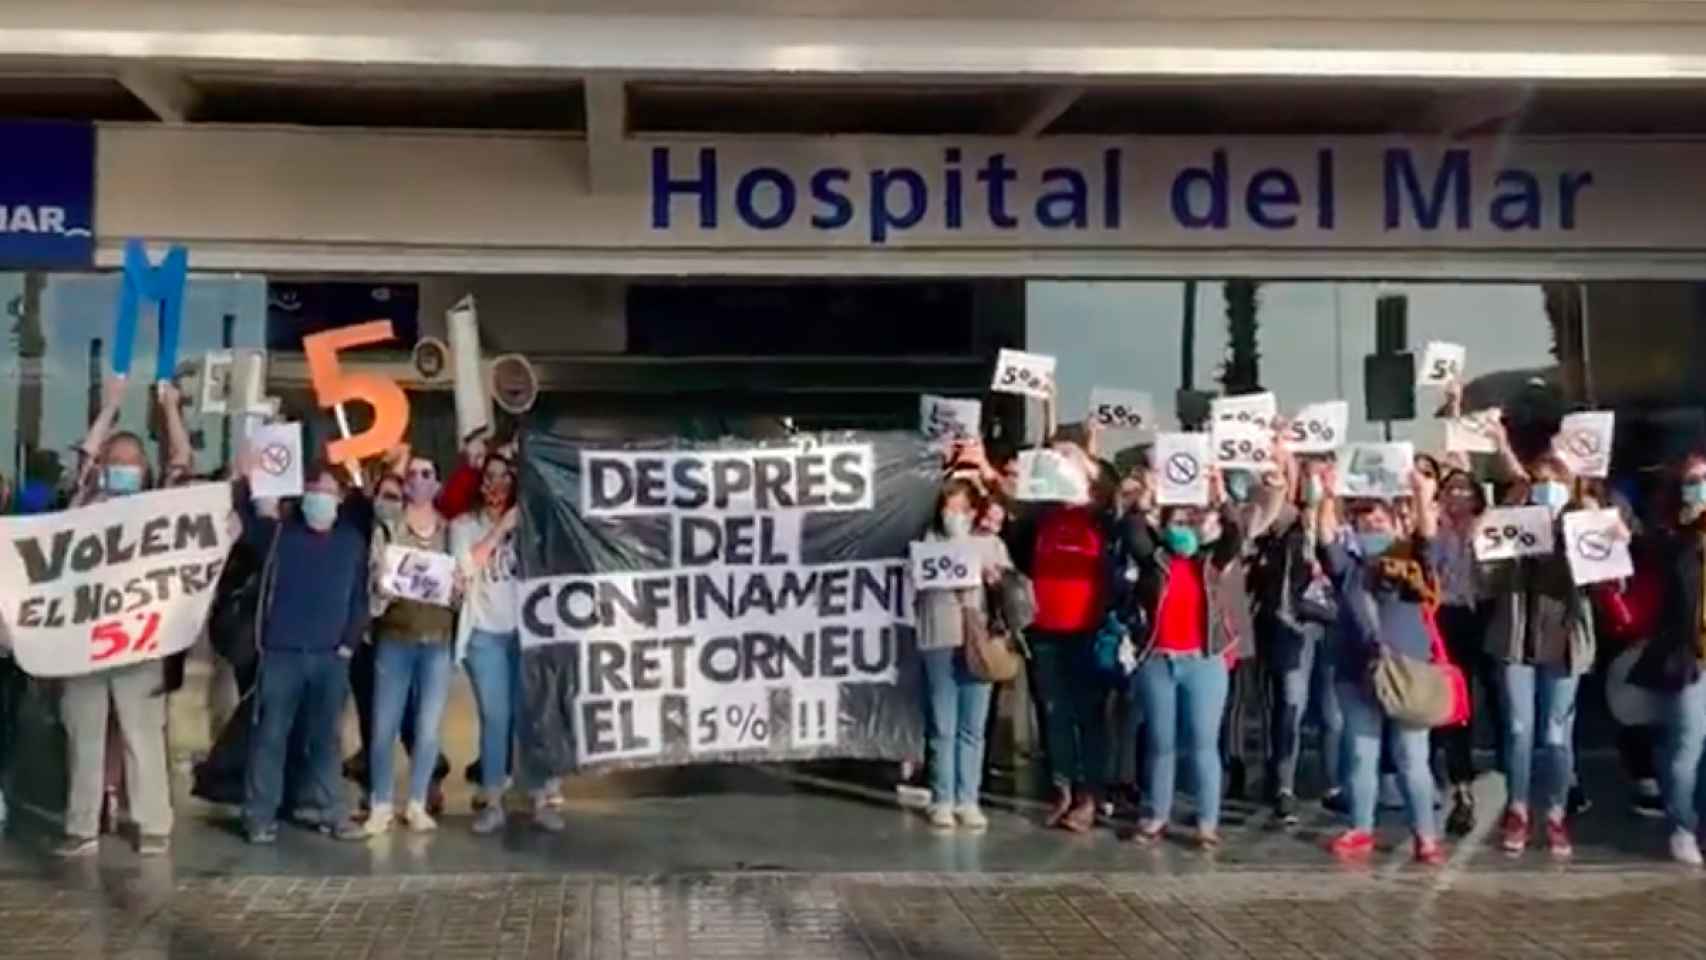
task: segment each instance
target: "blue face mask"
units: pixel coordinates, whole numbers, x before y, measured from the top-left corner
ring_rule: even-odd
[[[1168,550],[1175,555],[1188,558],[1194,556],[1198,551],[1200,547],[1198,532],[1192,527],[1180,525],[1169,525],[1164,532],[1165,541]]]
[[[1569,489],[1564,483],[1557,481],[1543,481],[1530,488],[1530,501],[1532,505],[1545,506],[1550,508],[1555,512],[1565,506],[1569,500]]]
[[[1388,532],[1364,532],[1357,535],[1358,542],[1363,556],[1368,559],[1378,558],[1386,553],[1392,546],[1395,540],[1394,534]]]
[[[1321,479],[1313,475],[1306,478],[1304,485],[1304,501],[1306,505],[1313,506],[1320,503],[1324,498],[1324,491]]]
[[[105,492],[112,495],[128,495],[140,492],[143,487],[144,472],[141,467],[130,465],[109,465],[104,468],[103,483]]]
[[[1706,481],[1697,481],[1684,484],[1681,489],[1682,504],[1692,507],[1699,507],[1706,506]]]
[[[310,528],[322,532],[329,531],[336,521],[340,502],[336,496],[322,491],[311,491],[304,494],[301,500],[301,510],[304,521]]]
[[[1225,484],[1228,497],[1235,502],[1246,502],[1249,498],[1250,492],[1251,478],[1248,473],[1241,471],[1228,471],[1225,475]]]

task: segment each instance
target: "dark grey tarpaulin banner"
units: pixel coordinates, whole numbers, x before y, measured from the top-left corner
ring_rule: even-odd
[[[610,444],[529,432],[521,445],[520,621],[527,716],[523,755],[553,772],[725,761],[770,761],[841,757],[892,759],[921,756],[922,712],[907,550],[927,525],[937,490],[940,460],[915,433],[823,434],[786,442],[657,440]]]

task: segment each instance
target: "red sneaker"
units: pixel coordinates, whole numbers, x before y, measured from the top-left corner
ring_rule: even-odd
[[[1562,819],[1557,820],[1547,819],[1546,830],[1548,846],[1551,856],[1557,859],[1569,859],[1573,854],[1573,847],[1567,825]]]
[[[1444,848],[1438,839],[1417,837],[1414,843],[1414,858],[1416,863],[1427,866],[1443,866],[1446,862],[1446,856]]]
[[[1526,816],[1513,810],[1507,810],[1501,825],[1501,849],[1510,854],[1520,854],[1525,850],[1528,843],[1530,830],[1528,820]]]
[[[1352,829],[1342,833],[1328,844],[1328,851],[1340,859],[1353,859],[1365,857],[1373,852],[1375,845],[1375,839],[1372,832]]]

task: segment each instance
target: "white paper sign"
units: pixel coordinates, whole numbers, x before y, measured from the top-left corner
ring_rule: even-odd
[[[1271,392],[1231,397],[1218,397],[1211,400],[1211,433],[1218,433],[1223,424],[1255,424],[1270,429],[1277,416],[1277,399]]]
[[[1139,443],[1155,426],[1153,396],[1146,392],[1099,386],[1093,388],[1089,396],[1088,420],[1100,427],[1108,441],[1105,449],[1116,450]]]
[[[1462,344],[1434,341],[1427,344],[1421,365],[1418,369],[1416,383],[1420,386],[1441,386],[1461,379],[1466,363],[1466,349]]]
[[[384,566],[378,579],[378,587],[383,594],[392,598],[412,600],[436,606],[449,607],[454,606],[456,561],[448,554],[392,544],[385,548]]]
[[[1615,416],[1612,411],[1592,411],[1565,415],[1553,442],[1554,451],[1577,477],[1603,478],[1608,475],[1612,450]]]
[[[20,668],[40,677],[77,676],[169,656],[192,646],[205,625],[211,600],[232,543],[230,484],[208,483],[116,498],[88,506],[54,513],[0,519],[0,619]]]
[[[298,497],[304,493],[301,423],[295,422],[254,426],[248,436],[249,449],[254,453],[255,465],[247,475],[251,498],[260,499]]]
[[[1274,460],[1274,439],[1272,431],[1266,426],[1242,422],[1229,422],[1217,425],[1212,438],[1212,451],[1215,464],[1222,469],[1233,469],[1265,472],[1275,469],[1277,465]]]
[[[1490,454],[1498,452],[1494,429],[1503,414],[1499,408],[1490,408],[1465,415],[1456,419],[1441,419],[1444,434],[1443,447],[1445,451],[1478,454]]]
[[[1575,584],[1582,585],[1633,577],[1632,561],[1618,511],[1612,508],[1598,510],[1566,512],[1563,517],[1563,531],[1568,562]]]
[[[1285,433],[1285,446],[1290,452],[1298,454],[1316,454],[1331,453],[1344,444],[1348,426],[1349,408],[1347,401],[1336,400],[1312,404],[1303,407],[1291,418]]]
[[[982,581],[982,562],[971,538],[943,540],[917,541],[910,544],[911,569],[914,588],[920,591],[977,587]]]
[[[920,399],[920,421],[921,431],[926,439],[935,442],[976,439],[980,435],[981,423],[981,400],[949,398],[924,394]]]
[[[998,356],[990,389],[994,392],[1013,393],[1051,400],[1054,395],[1056,357],[1008,349],[1002,349]]]
[[[1157,503],[1162,506],[1177,505],[1203,506],[1209,503],[1210,437],[1202,433],[1162,433],[1157,435],[1153,451],[1154,470],[1157,486]]]
[[[1336,494],[1340,496],[1391,499],[1409,494],[1414,462],[1414,446],[1408,442],[1353,444],[1340,449],[1336,456]]]
[[[1017,499],[1027,501],[1055,501],[1071,503],[1083,503],[1089,500],[1088,480],[1079,464],[1051,449],[1023,450],[1016,456],[1018,472]]]
[[[1488,509],[1479,519],[1475,527],[1474,552],[1476,559],[1484,561],[1510,560],[1521,557],[1551,554],[1555,549],[1553,520],[1549,508],[1542,506],[1524,506]]]

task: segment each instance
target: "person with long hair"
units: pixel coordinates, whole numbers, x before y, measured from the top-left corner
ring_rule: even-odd
[[[928,716],[931,802],[928,813],[931,826],[942,830],[960,827],[979,832],[989,826],[980,804],[987,722],[993,685],[971,673],[964,657],[964,640],[968,617],[988,618],[985,586],[917,591],[918,646],[924,669]],[[977,520],[985,504],[976,484],[962,478],[951,478],[941,488],[925,542],[963,542],[978,556],[981,583],[992,584],[1013,565],[1003,542],[997,537],[977,530]]]
[[[1417,862],[1436,866],[1445,860],[1435,823],[1434,784],[1428,761],[1428,729],[1403,725],[1385,715],[1366,678],[1382,650],[1414,660],[1431,661],[1436,639],[1432,614],[1439,600],[1435,482],[1426,472],[1412,470],[1410,504],[1402,513],[1410,522],[1401,524],[1396,503],[1386,499],[1363,498],[1345,503],[1349,524],[1341,524],[1338,501],[1325,497],[1314,510],[1321,564],[1334,584],[1339,604],[1341,637],[1336,674],[1347,739],[1344,775],[1352,826],[1329,844],[1335,855],[1349,860],[1372,854],[1381,753],[1391,753],[1413,834],[1413,855]]]
[[[1328,492],[1325,488],[1326,461],[1314,459],[1299,462],[1288,478],[1287,504],[1272,528],[1257,541],[1252,576],[1257,643],[1269,714],[1267,720],[1266,785],[1276,818],[1287,825],[1297,823],[1296,779],[1304,719],[1310,705],[1317,660],[1331,655],[1326,649],[1337,614],[1330,587],[1317,561],[1311,510]],[[1338,790],[1342,720],[1335,704],[1316,703],[1317,711],[1324,719],[1322,752],[1328,792]]]
[[[1227,502],[1223,485],[1216,474],[1208,507],[1172,506],[1162,508],[1157,529],[1135,513],[1124,519],[1121,539],[1127,560],[1135,564],[1143,633],[1134,676],[1143,729],[1142,794],[1145,808],[1133,838],[1142,844],[1159,840],[1171,821],[1179,753],[1186,754],[1196,799],[1194,840],[1204,848],[1218,847],[1222,791],[1221,730],[1234,662],[1253,653],[1249,598],[1245,588],[1244,549],[1249,528],[1267,528],[1283,499],[1284,473],[1263,478],[1252,511]],[[1276,444],[1276,454],[1283,469],[1288,458]]]
[[[1531,801],[1541,807],[1548,848],[1555,858],[1567,858],[1574,852],[1567,824],[1567,799],[1574,767],[1573,746],[1578,680],[1594,666],[1596,638],[1593,610],[1588,590],[1574,584],[1561,533],[1554,553],[1483,565],[1492,607],[1485,648],[1500,664],[1504,711],[1505,764],[1509,798],[1501,825],[1501,845],[1508,854],[1521,854],[1529,842]],[[1499,431],[1494,432],[1512,474],[1511,501],[1547,509],[1555,526],[1566,509],[1583,506],[1574,476],[1560,459],[1548,451],[1519,465]]]
[[[1481,709],[1501,704],[1496,671],[1491,670],[1485,646],[1487,628],[1492,609],[1486,597],[1481,569],[1474,556],[1474,539],[1478,520],[1488,507],[1485,491],[1467,471],[1448,470],[1441,481],[1439,499],[1440,606],[1436,618],[1449,655],[1465,674],[1471,698],[1471,723],[1434,730],[1432,748],[1444,755],[1446,774],[1453,802],[1446,821],[1446,833],[1460,837],[1471,833],[1476,823],[1473,783],[1476,775],[1473,758],[1475,723]],[[1493,725],[1503,739],[1503,723]]]
[[[1702,823],[1699,796],[1702,757],[1706,755],[1706,685],[1701,666],[1706,659],[1706,502],[1706,451],[1689,454],[1680,466],[1668,497],[1671,526],[1655,543],[1662,598],[1655,632],[1629,674],[1631,683],[1663,694],[1666,712],[1660,751],[1660,778],[1670,830],[1669,850],[1676,861],[1698,867],[1703,863],[1698,837]]]
[[[473,689],[480,725],[480,803],[473,826],[475,834],[492,834],[504,828],[507,816],[503,801],[506,777],[512,768],[531,797],[533,825],[548,832],[559,832],[567,826],[555,805],[556,782],[532,770],[521,747],[526,716],[516,599],[518,562],[514,537],[518,519],[516,473],[512,461],[496,452],[485,456],[481,469],[480,508],[459,517],[451,526],[451,547],[467,584],[456,640],[456,657],[464,662]]]

